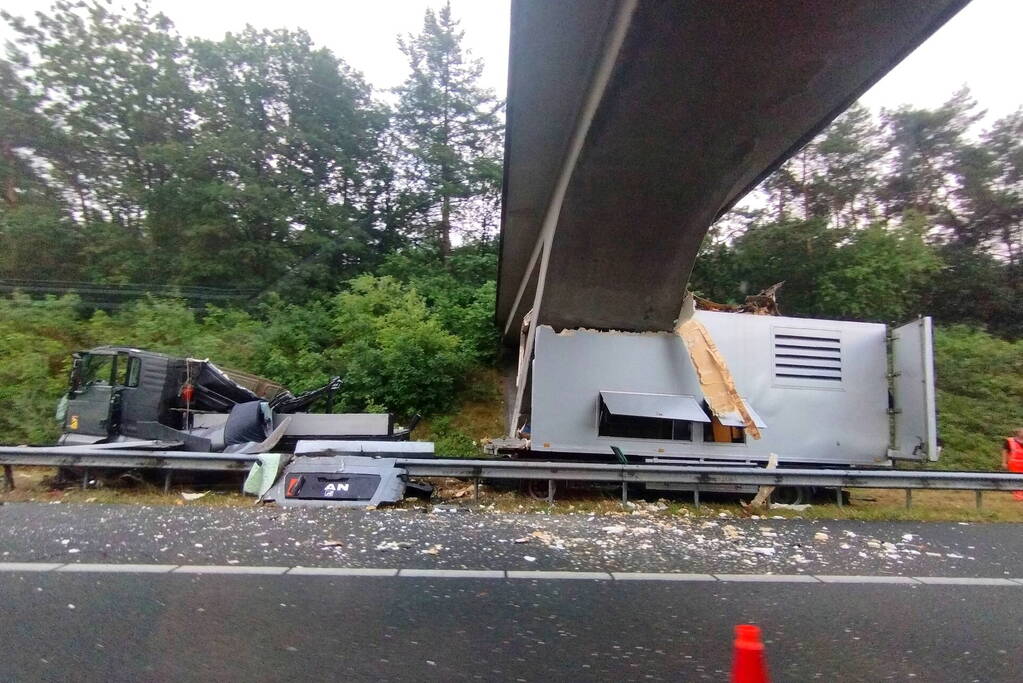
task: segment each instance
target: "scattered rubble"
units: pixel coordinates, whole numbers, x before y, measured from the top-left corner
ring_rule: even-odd
[[[775,510],[785,510],[802,512],[810,508],[811,504],[793,504],[771,503],[768,509]]]
[[[1014,557],[981,536],[953,524],[906,525],[798,520],[687,517],[663,514],[515,514],[493,513],[429,514],[409,509],[385,510],[370,514],[336,510],[277,510],[269,508],[232,508],[75,505],[50,508],[9,505],[0,510],[6,531],[0,537],[0,561],[164,562],[183,564],[293,565],[370,567],[407,566],[502,569],[535,562],[538,568],[612,571],[769,572],[944,574],[973,571],[978,565],[1014,573]],[[40,534],[49,540],[40,548]]]
[[[376,550],[381,551],[386,551],[406,549],[411,548],[413,543],[407,542],[386,541],[381,543],[376,546]]]

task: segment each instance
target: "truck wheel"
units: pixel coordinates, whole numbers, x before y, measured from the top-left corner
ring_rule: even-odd
[[[808,487],[800,486],[778,486],[774,491],[771,497],[771,502],[782,504],[795,505],[803,504],[810,500],[810,492]]]
[[[530,479],[525,482],[526,493],[532,498],[538,500],[547,500],[549,495],[548,481],[544,480]],[[554,482],[554,487],[555,495],[557,492],[558,482]]]

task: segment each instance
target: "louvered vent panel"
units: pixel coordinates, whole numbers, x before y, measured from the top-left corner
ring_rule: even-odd
[[[805,380],[832,382],[841,382],[842,376],[841,341],[838,335],[831,336],[822,332],[810,332],[803,334],[787,331],[775,331],[774,336],[774,357],[775,377],[784,381]]]

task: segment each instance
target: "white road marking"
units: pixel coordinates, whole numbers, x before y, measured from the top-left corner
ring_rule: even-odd
[[[230,565],[183,565],[174,569],[174,573],[209,574],[243,574],[276,575],[283,574],[291,568],[284,566],[252,566]]]
[[[0,571],[13,572],[27,571],[36,572],[47,572],[62,566],[61,563],[43,563],[21,562],[2,562],[0,565]]]
[[[718,581],[712,574],[686,573],[676,573],[666,572],[662,573],[640,572],[611,572],[612,577],[616,580],[631,581],[693,581],[698,582],[702,581],[713,582]]]
[[[519,571],[509,570],[507,573],[508,578],[523,579],[579,579],[602,580],[611,580],[612,576],[608,573],[602,572],[566,571]]]
[[[931,585],[967,585],[990,586],[1007,586],[1020,585],[1008,579],[1002,578],[944,577],[925,577],[919,576],[914,578],[921,583]]]
[[[490,579],[498,579],[505,578],[505,572],[502,570],[459,570],[437,569],[401,569],[397,574],[402,577],[437,578],[467,578]]]
[[[79,573],[88,572],[111,573],[167,573],[178,568],[178,565],[168,564],[110,564],[88,563],[70,563],[58,567],[55,571],[62,572]]]
[[[752,582],[775,583],[819,583],[818,579],[812,575],[798,574],[794,575],[786,574],[714,574],[715,577],[721,581],[728,582]]]
[[[398,569],[370,568],[353,568],[311,567],[297,566],[288,570],[287,575],[297,575],[312,576],[316,575],[329,576],[372,576],[393,577],[398,575]]]
[[[455,569],[319,567],[294,566],[191,565],[115,563],[0,562],[0,573],[47,572],[70,573],[120,573],[314,576],[357,577],[451,578],[475,579],[594,580],[633,582],[650,581],[692,583],[719,582],[726,583],[875,584],[1023,587],[1023,578],[928,576],[866,575],[754,574],[725,573],[717,574],[666,572],[611,572],[522,570]]]
[[[915,578],[904,576],[895,576],[877,575],[873,576],[863,575],[816,575],[817,579],[824,583],[857,584],[917,584],[919,583]]]

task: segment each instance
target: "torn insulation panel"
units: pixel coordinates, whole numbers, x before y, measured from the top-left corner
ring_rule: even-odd
[[[733,421],[738,417],[747,434],[754,439],[761,439],[761,433],[756,421],[737,391],[734,380],[723,357],[717,348],[705,326],[692,316],[677,325],[675,332],[684,342],[697,375],[700,386],[710,409],[722,422],[726,420]]]

